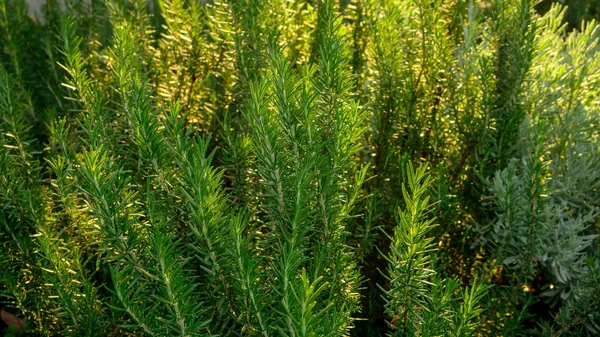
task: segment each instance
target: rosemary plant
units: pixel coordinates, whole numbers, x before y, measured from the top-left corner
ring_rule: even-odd
[[[427,0],[152,0],[46,1],[40,14],[31,14],[26,0],[0,0],[0,335],[55,336],[466,336],[499,335],[593,336],[599,334],[600,258],[598,239],[600,209],[599,32],[594,20],[573,26],[573,16],[592,18],[594,0],[578,9],[526,0],[455,1]]]

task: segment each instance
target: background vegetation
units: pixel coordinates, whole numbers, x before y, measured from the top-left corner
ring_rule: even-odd
[[[213,1],[169,0],[47,1],[42,21],[29,18],[25,0],[0,0],[0,297],[5,334],[40,336],[339,336],[590,336],[600,334],[600,250],[598,244],[600,193],[600,61],[594,1],[570,7],[527,0],[453,1],[429,0],[259,0]]]

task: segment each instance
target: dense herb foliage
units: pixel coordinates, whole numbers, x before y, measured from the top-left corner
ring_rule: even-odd
[[[600,334],[600,249],[598,242],[600,207],[600,32],[592,20],[570,30],[564,22],[567,9],[555,4],[538,15],[535,0],[448,1],[434,0],[233,0],[229,1],[161,0],[46,1],[43,18],[31,19],[24,0],[0,0],[0,299],[6,334],[38,336],[587,336]]]

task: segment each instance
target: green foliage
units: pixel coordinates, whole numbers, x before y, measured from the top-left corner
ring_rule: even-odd
[[[536,1],[338,0],[219,1],[161,0],[46,1],[42,17],[30,18],[25,0],[0,0],[0,298],[9,333],[46,336],[458,336],[503,335],[591,336],[600,333],[600,260],[598,243],[600,195],[599,93],[600,65],[597,23],[587,21],[569,29],[565,22],[593,15],[589,1],[583,8],[546,7]]]
[[[460,289],[460,284],[454,279],[444,279],[438,276],[435,271],[433,239],[426,236],[433,226],[434,218],[428,218],[431,208],[427,194],[427,189],[431,183],[431,177],[426,175],[426,166],[422,165],[416,169],[409,163],[407,171],[407,187],[403,186],[403,194],[406,205],[404,210],[399,208],[389,254],[388,279],[390,288],[386,293],[387,300],[386,311],[390,316],[397,318],[397,329],[392,335],[436,336],[443,334],[451,336],[471,336],[475,331],[481,310],[478,304],[489,288],[474,278],[474,285],[466,289]],[[462,296],[457,296],[457,292],[462,292]]]

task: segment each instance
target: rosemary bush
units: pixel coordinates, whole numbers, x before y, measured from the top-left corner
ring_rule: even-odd
[[[0,0],[0,311],[5,335],[40,336],[587,336],[600,334],[600,249],[598,240],[600,208],[600,31],[593,20],[568,30],[565,8],[557,4],[536,13],[537,0],[454,1],[428,0],[257,0],[231,1],[159,0],[46,1],[43,17],[30,18],[25,0]]]

